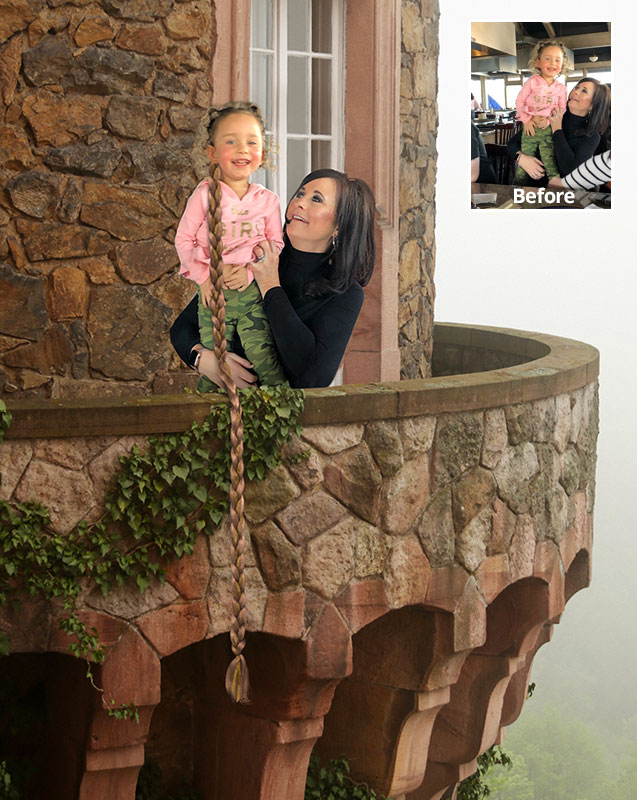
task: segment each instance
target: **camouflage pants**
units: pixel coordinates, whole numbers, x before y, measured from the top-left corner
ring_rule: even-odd
[[[522,134],[521,147],[521,152],[526,155],[537,157],[539,152],[539,157],[545,168],[545,172],[548,179],[559,176],[559,173],[555,159],[553,140],[553,133],[550,125],[543,129],[537,129],[533,137]],[[518,185],[525,185],[528,176],[525,170],[518,165],[515,172],[514,183]]]
[[[287,383],[285,374],[279,362],[269,324],[263,308],[261,294],[255,280],[243,291],[224,289],[225,304],[226,340],[229,350],[236,332],[242,344],[246,357],[252,364],[261,385],[275,385]],[[210,310],[203,305],[200,296],[198,308],[198,318],[201,342],[206,348],[214,350],[214,329]],[[201,376],[198,386],[198,391],[219,391],[218,387],[206,377]]]

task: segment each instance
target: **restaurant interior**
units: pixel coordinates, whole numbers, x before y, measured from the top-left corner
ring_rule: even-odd
[[[472,207],[532,207],[513,202],[513,191],[495,187],[509,187],[514,183],[515,159],[507,145],[522,128],[522,123],[516,119],[516,99],[524,83],[533,74],[528,64],[533,49],[540,40],[554,39],[563,43],[567,51],[566,74],[557,79],[566,85],[567,95],[578,82],[589,77],[611,86],[611,22],[472,22],[471,27],[471,122],[479,132],[496,179],[488,191],[484,189],[484,184],[472,183]],[[610,183],[598,186],[596,191],[582,194],[574,205],[581,208],[591,205],[602,208],[610,208]],[[603,137],[595,151],[600,153],[609,149],[610,127],[607,138]],[[600,194],[602,198],[589,196]],[[483,195],[489,195],[485,203]]]

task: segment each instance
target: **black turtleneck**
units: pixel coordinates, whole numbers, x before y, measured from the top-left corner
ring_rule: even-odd
[[[263,303],[280,359],[292,387],[299,388],[327,386],[332,381],[341,361],[363,302],[363,290],[357,282],[343,293],[312,297],[307,294],[308,284],[323,277],[328,263],[324,253],[309,253],[296,250],[287,241],[280,260],[280,287],[273,287],[266,293]],[[170,331],[171,343],[186,364],[192,347],[200,342],[197,318],[197,299],[196,295],[175,321]],[[232,350],[240,353],[240,348],[233,342]]]
[[[587,124],[588,118],[574,115],[567,109],[563,117],[562,129],[553,132],[553,139],[556,161],[560,177],[567,175],[594,154],[600,140],[598,132],[587,135]],[[520,150],[522,131],[511,138],[507,146],[510,154],[514,159]],[[529,177],[527,181],[528,185],[534,186],[547,185],[546,177],[535,181]]]

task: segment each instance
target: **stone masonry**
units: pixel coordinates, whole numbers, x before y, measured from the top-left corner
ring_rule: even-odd
[[[310,392],[303,433],[289,448],[292,458],[246,490],[248,618],[247,655],[254,699],[246,708],[232,706],[222,691],[229,651],[230,565],[228,526],[198,540],[194,555],[168,568],[167,581],[143,594],[125,587],[103,597],[88,589],[82,601],[86,620],[100,631],[110,650],[99,677],[110,696],[141,706],[140,726],[110,720],[98,706],[87,706],[89,737],[71,742],[60,732],[63,748],[76,749],[74,777],[82,799],[133,798],[137,771],[146,754],[163,763],[170,753],[183,753],[176,768],[208,798],[302,798],[308,756],[316,740],[323,756],[347,754],[355,776],[396,799],[433,800],[475,768],[475,759],[521,711],[533,655],[548,638],[569,597],[589,582],[597,423],[596,367],[584,367],[588,382],[570,376],[576,360],[571,352],[550,365],[546,359],[470,378],[492,388],[491,403],[466,402],[456,411],[426,411],[428,381],[407,382],[403,413],[387,412],[388,388],[350,390],[350,403],[337,406],[360,419],[339,422],[332,390]],[[41,500],[51,506],[53,530],[67,533],[83,515],[98,513],[120,457],[143,436],[87,437],[64,439],[9,439],[0,445],[3,498]],[[19,617],[4,613],[13,653],[66,652],[68,643],[44,608],[27,603]],[[534,399],[497,404],[506,395],[502,375],[529,372],[514,393],[520,396],[530,382]],[[450,403],[462,388],[462,375],[436,380]],[[239,765],[236,747],[251,754]]]

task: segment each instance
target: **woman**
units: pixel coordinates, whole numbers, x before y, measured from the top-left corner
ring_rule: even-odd
[[[291,385],[297,389],[329,385],[337,372],[363,301],[363,287],[370,281],[374,264],[374,198],[367,184],[335,170],[315,170],[305,177],[286,209],[285,244],[279,260],[276,247],[269,242],[263,243],[259,260],[250,264],[263,298],[264,309],[270,325],[280,361]],[[201,346],[197,322],[197,303],[195,297],[172,325],[170,333],[172,345],[184,362],[221,387],[218,363],[214,353]],[[237,352],[239,348],[234,341],[227,359],[237,387],[254,385],[256,377],[250,370],[250,363]],[[224,273],[224,282],[232,289],[245,288],[245,269],[238,267]]]
[[[609,126],[610,114],[610,89],[596,79],[587,77],[579,81],[570,93],[565,113],[556,108],[549,120],[552,130],[556,161],[560,176],[567,175],[594,154],[600,142],[600,137]],[[507,144],[509,153],[529,176],[528,185],[545,186],[547,182],[544,167],[540,159],[521,153],[521,132],[517,133]]]

